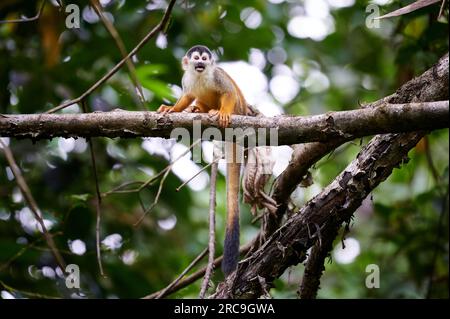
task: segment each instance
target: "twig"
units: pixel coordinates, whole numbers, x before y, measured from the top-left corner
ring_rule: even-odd
[[[107,30],[111,36],[114,40],[123,58],[126,58],[127,52],[124,43],[117,30],[108,18],[104,15],[103,10],[98,0],[90,0],[91,4]],[[129,71],[130,78],[136,88],[136,92],[141,105],[142,110],[145,110],[145,98],[142,90],[142,86],[139,81],[136,75],[136,71],[132,61],[129,57],[126,61],[126,64]]]
[[[170,172],[170,171],[171,170],[167,169],[164,174],[160,182],[160,184],[156,195],[154,201],[150,206],[151,207],[147,208],[143,214],[139,219],[134,225],[134,226],[138,226],[142,221],[145,217],[154,207],[158,203],[160,195],[162,191],[163,185],[165,181],[165,180]]]
[[[203,277],[206,271],[207,266],[206,266],[187,277],[183,279],[178,281],[177,283],[167,287],[159,291],[153,293],[142,298],[144,299],[154,299],[161,295],[160,299],[161,298],[177,291],[191,284],[197,280]],[[245,255],[255,243],[255,239],[249,243],[241,247],[239,251],[241,255]],[[214,260],[214,267],[217,268],[222,261],[223,257],[222,255]],[[202,258],[206,255],[207,248],[205,250],[205,254]],[[164,292],[164,294],[161,293]]]
[[[29,249],[35,246],[38,242],[42,240],[42,238],[39,238],[39,239],[33,242],[28,244],[27,246],[23,247],[13,256],[3,264],[0,267],[0,272],[1,272],[7,268],[13,261],[17,259],[21,256]]]
[[[105,276],[102,263],[101,256],[100,230],[101,216],[101,195],[99,185],[94,148],[91,138],[87,138],[88,143],[89,147],[92,166],[95,184],[96,197],[95,201],[96,215],[96,249],[97,261],[101,276]],[[86,100],[82,100],[82,106],[83,112],[87,113],[87,109]]]
[[[132,193],[139,192],[149,185],[158,178],[163,175],[166,171],[171,169],[174,163],[181,159],[183,157],[188,153],[189,153],[191,149],[199,143],[202,141],[200,139],[195,142],[191,144],[189,148],[186,150],[178,157],[170,163],[163,169],[155,175],[150,178],[146,181],[145,182],[135,181],[127,182],[120,185],[107,192],[102,194],[103,198],[111,194],[118,193]],[[123,188],[136,183],[137,184],[141,184],[141,186],[137,188],[128,190],[122,190],[122,187]]]
[[[94,151],[93,148],[93,142],[89,137],[88,142],[89,146],[93,172],[94,176],[96,192],[95,208],[96,210],[96,249],[97,261],[99,268],[101,276],[104,276],[103,265],[102,266],[101,255],[100,230],[101,216],[101,197],[99,189],[97,171]]]
[[[136,192],[138,190],[133,189],[129,190],[123,190],[121,189],[131,185],[138,184],[142,184],[145,182],[139,181],[129,181],[131,182],[127,182],[120,184],[121,185],[115,187],[109,191],[102,193],[102,197],[105,197],[111,194],[118,193]]]
[[[407,14],[427,6],[431,5],[440,1],[441,0],[418,0],[408,5],[389,13],[382,16],[376,17],[374,18],[375,20],[393,17],[395,17]]]
[[[62,299],[59,297],[51,296],[37,293],[20,290],[12,287],[6,284],[2,281],[0,279],[0,284],[7,290],[11,292],[18,292],[22,294],[41,299]]]
[[[425,148],[425,153],[428,166],[436,183],[439,183],[440,179],[439,173],[438,172],[434,164],[432,155],[428,136],[425,136],[423,139],[424,144]]]
[[[120,185],[107,192],[102,194],[103,198],[111,194],[124,193],[138,193],[138,197],[141,191],[162,175],[159,187],[153,203],[146,209],[145,209],[139,196],[140,203],[143,208],[144,212],[142,216],[135,222],[134,226],[138,226],[142,222],[145,217],[154,207],[158,203],[162,190],[163,185],[172,167],[175,163],[186,155],[196,145],[202,141],[199,139],[190,145],[190,147],[181,154],[174,160],[169,164],[162,170],[148,180],[144,182],[137,181],[127,182]],[[133,184],[141,184],[138,188],[126,190],[121,189]]]
[[[178,283],[185,275],[187,273],[202,259],[207,255],[208,249],[206,248],[192,261],[186,269],[184,269],[182,273],[170,284],[159,293],[155,299],[159,299],[165,296],[168,291],[178,284]]]
[[[74,99],[66,102],[45,112],[46,113],[52,113],[67,107],[74,104],[82,101],[94,91],[101,85],[115,74],[126,62],[129,59],[137,53],[153,36],[162,30],[164,30],[169,20],[170,15],[176,0],[171,0],[159,24],[152,29],[136,46],[109,71],[100,79],[81,95]]]
[[[211,162],[211,171],[210,186],[209,219],[209,235],[208,252],[209,250],[208,262],[203,281],[201,287],[199,298],[203,299],[209,286],[210,279],[214,268],[215,242],[215,221],[216,199],[216,183],[218,168],[218,157]]]
[[[443,230],[444,216],[448,211],[449,191],[449,187],[447,182],[447,188],[446,192],[443,196],[441,204],[441,209],[438,222],[436,233],[435,245],[431,264],[431,268],[427,290],[426,297],[427,299],[431,298],[433,279],[435,271],[435,266],[438,255],[439,249],[439,241],[442,235]]]
[[[143,212],[143,214],[145,214],[145,210],[146,211],[144,203],[139,192],[135,193],[137,194],[138,200]]]
[[[446,0],[442,0],[442,2],[439,12],[438,16],[438,20],[440,19],[443,14],[443,13],[445,6]]]
[[[139,192],[143,190],[145,188],[150,185],[157,179],[161,176],[163,176],[168,170],[169,172],[171,168],[173,164],[173,163],[181,158],[182,157],[179,157],[173,162],[172,162],[168,165],[162,170],[152,177],[150,178],[146,181],[138,188],[133,191],[135,192]]]
[[[30,22],[35,21],[39,19],[45,6],[46,2],[46,0],[42,0],[41,4],[37,13],[35,16],[28,18],[15,19],[7,20],[0,20],[0,24],[13,23],[17,23]]]
[[[175,163],[176,162],[182,158],[191,151],[192,148],[201,142],[201,139],[198,139],[198,140],[191,144],[187,150],[186,150],[182,153],[174,160],[169,164],[161,171],[156,175],[150,179],[145,182],[139,189],[139,191],[141,190],[151,183],[151,181],[152,181],[157,178],[166,170],[170,170]]]
[[[143,214],[139,219],[134,225],[134,226],[138,226],[149,212],[154,208],[158,202],[162,189],[164,183],[171,169],[175,162],[176,162],[183,157],[196,145],[202,141],[200,139],[195,142],[191,144],[191,146],[178,157],[157,174],[141,185],[137,190],[137,192],[139,192],[153,181],[163,174],[163,176],[160,182],[160,186],[159,187],[154,201],[150,206],[150,207],[145,210]]]
[[[13,262],[21,256],[29,249],[34,248],[37,250],[42,250],[44,249],[37,247],[33,247],[36,245],[40,242],[46,238],[39,238],[34,241],[21,248],[17,253],[0,266],[0,272],[1,272],[7,268]],[[54,237],[63,233],[59,232],[52,235]],[[49,252],[48,248],[44,250]],[[61,252],[61,250],[58,251]]]
[[[178,192],[187,184],[194,179],[201,173],[214,164],[218,164],[216,163],[220,160],[218,159],[216,159],[202,168],[195,174],[176,188],[176,192]]]
[[[64,273],[66,267],[66,263],[61,255],[58,250],[52,236],[48,231],[46,227],[40,210],[22,174],[20,169],[15,160],[12,152],[10,148],[0,139],[0,144],[4,152],[7,161],[15,178],[17,184],[24,198],[33,214],[35,218],[38,222],[41,228],[44,237],[58,265]]]

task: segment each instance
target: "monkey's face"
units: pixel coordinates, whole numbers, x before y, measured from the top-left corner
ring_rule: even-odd
[[[211,52],[205,47],[199,46],[190,49],[187,53],[182,62],[184,70],[189,70],[194,71],[198,73],[201,73],[208,69],[214,62]]]

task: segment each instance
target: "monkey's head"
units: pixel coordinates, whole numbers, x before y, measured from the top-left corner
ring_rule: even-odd
[[[205,46],[200,45],[196,45],[188,50],[185,56],[183,57],[182,62],[183,69],[186,71],[194,71],[198,73],[202,73],[207,69],[214,64],[214,59],[210,50]]]

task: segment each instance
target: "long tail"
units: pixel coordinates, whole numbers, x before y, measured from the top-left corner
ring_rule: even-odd
[[[239,206],[240,164],[236,160],[237,146],[233,143],[226,143],[227,147],[226,151],[230,150],[229,154],[233,157],[228,157],[227,162],[227,212],[226,231],[224,245],[224,255],[222,263],[222,270],[226,277],[235,270],[237,266],[239,254]]]

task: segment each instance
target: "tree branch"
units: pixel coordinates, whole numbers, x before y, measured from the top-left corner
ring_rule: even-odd
[[[306,252],[317,240],[317,236],[310,236],[309,228],[315,226],[321,234],[328,234],[344,222],[348,222],[365,197],[380,183],[390,175],[393,169],[403,163],[409,150],[414,147],[424,134],[420,132],[405,134],[393,134],[377,136],[360,152],[355,160],[327,187],[318,195],[308,202],[299,212],[292,217],[267,240],[264,245],[248,258],[239,263],[237,271],[228,278],[231,278],[219,286],[215,297],[222,298],[255,298],[261,295],[264,289],[260,283],[260,276],[269,285],[284,272],[287,267],[298,264],[306,259]]]
[[[320,279],[325,268],[325,259],[329,254],[333,247],[332,244],[338,233],[339,227],[341,225],[337,225],[327,233],[323,234],[321,231],[318,235],[320,239],[315,242],[308,257],[303,276],[299,289],[298,294],[301,299],[314,299],[316,298],[320,283]]]
[[[279,227],[286,210],[288,201],[291,194],[307,173],[309,168],[324,156],[339,146],[352,139],[346,137],[322,142],[316,142],[299,145],[294,145],[294,151],[291,162],[286,169],[277,179],[274,185],[272,197],[279,205],[276,214],[271,214],[265,213],[262,225],[259,239],[256,245],[252,249],[250,253],[256,251],[275,230]],[[449,96],[449,56],[447,52],[435,65],[419,76],[409,81],[400,87],[395,93],[364,106],[364,108],[374,108],[385,105],[385,103],[398,103],[425,102],[443,100],[448,100]]]
[[[391,104],[385,103],[379,107],[337,112],[329,112],[325,114],[310,116],[253,117],[233,115],[231,127],[246,129],[252,128],[259,134],[262,130],[266,135],[266,141],[269,142],[269,128],[276,129],[278,133],[278,145],[318,141],[328,141],[338,138],[354,138],[376,134],[431,130],[449,127],[449,101],[438,102],[398,104]],[[195,120],[201,121],[201,130],[217,125],[216,121],[206,114],[190,113],[179,113],[163,114],[152,112],[136,112],[117,110],[112,112],[97,112],[86,114],[35,114],[5,115],[0,117],[0,136],[22,138],[29,138],[33,140],[52,138],[57,136],[64,137],[155,137],[169,137],[174,128],[185,128],[193,135]]]
[[[13,174],[17,184],[28,206],[33,214],[39,225],[47,244],[51,251],[55,259],[56,264],[58,265],[63,273],[65,272],[66,264],[57,247],[55,243],[52,234],[48,230],[45,224],[42,213],[34,198],[26,181],[22,174],[21,170],[17,164],[15,160],[14,156],[10,148],[0,139],[0,148],[2,148],[6,159],[8,163]]]
[[[205,275],[208,265],[196,271],[196,272],[185,278],[181,279],[182,277],[180,274],[181,278],[175,283],[174,282],[167,287],[161,290],[148,295],[143,297],[143,299],[156,299],[164,297],[181,289],[193,283]],[[240,247],[239,252],[241,255],[246,254],[249,250],[254,244],[255,240],[254,240]],[[219,267],[223,259],[223,254],[214,260],[214,268]],[[202,258],[206,255],[207,249],[206,248],[202,254],[203,256]]]
[[[273,196],[279,200],[280,208],[275,216],[268,214],[264,215],[265,219],[258,240],[247,256],[253,257],[255,252],[266,242],[266,238],[273,234],[280,224],[285,212],[287,200],[292,192],[301,180],[311,165],[334,148],[347,141],[349,139],[344,138],[340,140],[329,141],[328,143],[311,143],[299,146],[294,151],[293,158],[285,171],[280,175],[274,188]],[[406,83],[393,94],[366,106],[366,107],[373,108],[389,103],[424,102],[448,99],[449,95],[448,85],[449,77],[449,58],[447,53],[432,67],[421,75],[413,79]],[[233,286],[233,281],[228,281],[225,285],[221,285],[218,291],[217,296],[227,297],[234,296],[231,289]],[[327,236],[333,233],[335,228],[331,227],[330,229],[321,229],[322,236]],[[398,135],[408,140],[411,136],[411,134]],[[416,139],[424,135],[423,131],[422,133],[417,133]],[[391,135],[387,135],[387,139]]]
[[[91,5],[101,20],[107,30],[110,34],[119,50],[123,58],[127,58],[127,51],[124,43],[119,33],[112,22],[105,16],[102,6],[98,0],[90,0]],[[140,109],[145,110],[145,99],[141,84],[138,79],[136,73],[135,67],[131,58],[126,60],[126,64],[128,69],[130,78],[136,90],[137,96],[142,108]]]
[[[156,295],[155,299],[159,299],[164,297],[173,287],[177,285],[180,281],[199,261],[205,257],[209,249],[205,248],[188,266],[174,281],[165,288],[159,292],[157,292],[157,297]]]
[[[0,24],[11,23],[17,23],[30,22],[35,21],[39,19],[45,6],[46,2],[46,0],[42,0],[41,4],[35,16],[27,18],[28,17],[23,17],[19,19],[4,20],[0,20]]]
[[[204,299],[207,291],[210,285],[210,281],[214,268],[215,244],[215,225],[216,203],[216,183],[218,168],[218,163],[213,161],[213,163],[211,167],[210,190],[209,215],[209,234],[208,251],[209,253],[208,258],[208,262],[204,278],[202,282],[199,298]]]

